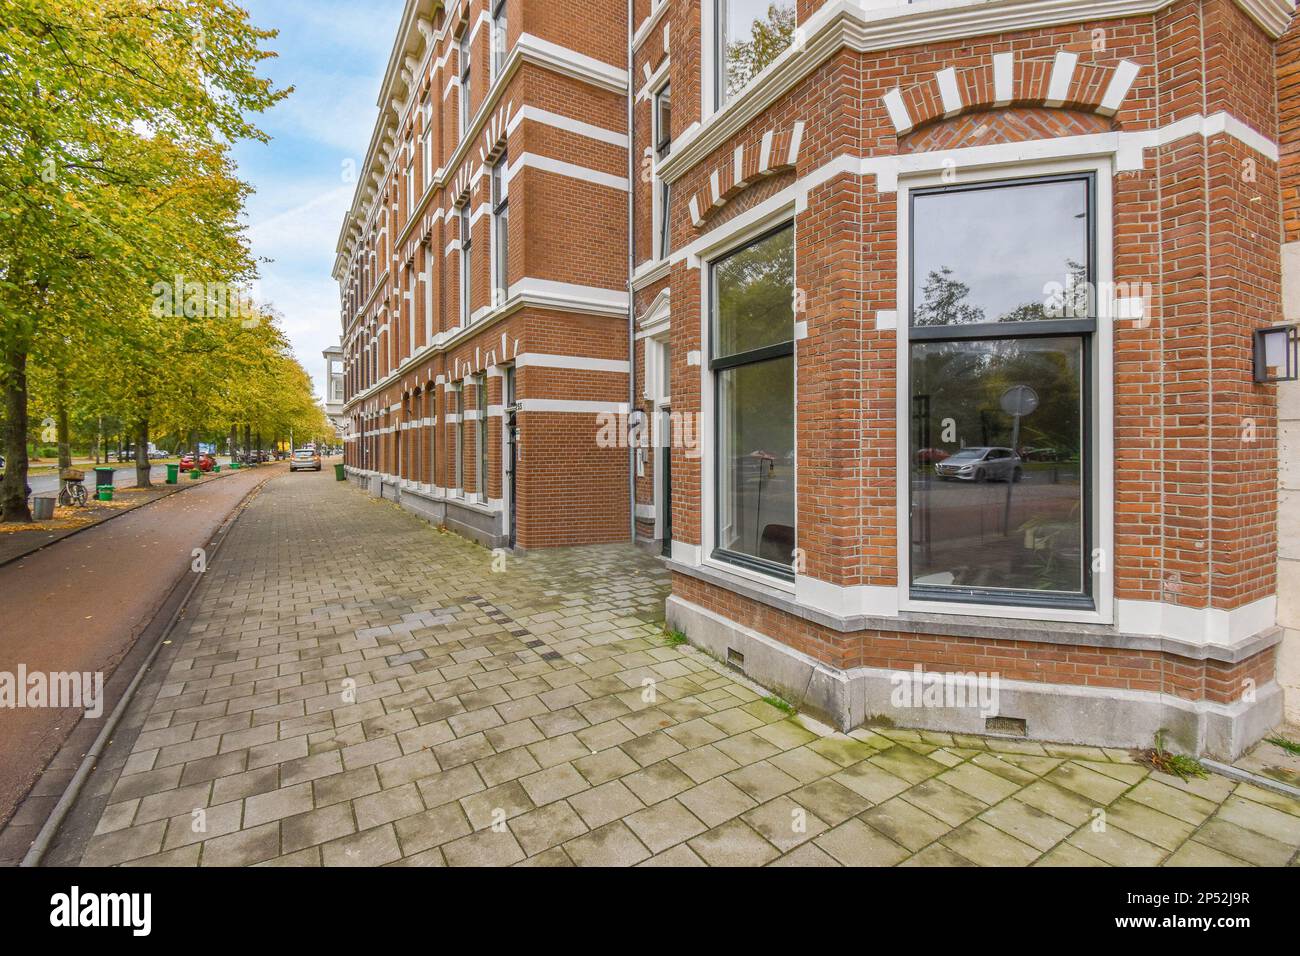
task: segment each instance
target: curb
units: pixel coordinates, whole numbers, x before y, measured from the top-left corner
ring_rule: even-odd
[[[19,865],[23,867],[37,867],[52,844],[63,822],[77,800],[100,755],[111,741],[117,725],[132,703],[136,692],[188,607],[195,592],[203,580],[203,574],[190,574],[192,580],[145,659],[123,692],[88,751],[84,755],[75,773],[46,819]],[[230,531],[252,499],[266,484],[277,476],[269,475],[259,482],[238,502],[207,543],[209,567],[218,555]],[[183,576],[169,594],[168,601],[176,593],[184,580]]]

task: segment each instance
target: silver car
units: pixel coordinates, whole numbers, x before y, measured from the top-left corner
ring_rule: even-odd
[[[957,452],[943,461],[934,465],[935,473],[941,480],[984,481],[1019,481],[1023,474],[1022,460],[1012,449],[1004,447],[968,447]]]

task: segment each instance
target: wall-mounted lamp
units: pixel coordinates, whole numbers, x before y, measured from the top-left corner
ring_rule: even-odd
[[[1254,330],[1254,381],[1258,383],[1271,383],[1297,380],[1300,376],[1300,326],[1293,324]]]

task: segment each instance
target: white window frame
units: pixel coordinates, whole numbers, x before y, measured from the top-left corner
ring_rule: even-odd
[[[1093,337],[1091,392],[1093,406],[1084,412],[1090,415],[1094,446],[1090,451],[1094,517],[1092,548],[1100,550],[1104,560],[1092,576],[1095,610],[916,600],[911,597],[909,494],[906,482],[899,482],[896,508],[897,524],[898,608],[903,611],[1074,623],[1111,624],[1114,620],[1114,486],[1113,301],[1108,294],[1097,295],[1097,330]],[[963,162],[959,176],[962,183],[990,182],[1074,173],[1095,173],[1096,284],[1099,291],[1113,289],[1113,190],[1114,160],[1109,157],[1024,163],[991,159],[979,167]],[[897,195],[897,241],[898,245],[896,371],[897,475],[909,475],[910,409],[910,198],[911,191],[945,184],[945,170],[939,168],[900,177]]]
[[[508,30],[507,8],[509,0],[491,0],[490,16],[491,22],[491,39],[492,47],[491,51],[490,68],[493,82],[498,79],[505,64],[507,53],[505,34]]]
[[[655,89],[650,98],[651,108],[651,153],[654,172],[652,183],[653,192],[652,201],[652,258],[656,261],[662,261],[670,252],[670,243],[665,241],[665,221],[668,211],[664,204],[665,183],[658,172],[658,166],[661,159],[659,152],[663,132],[660,128],[660,98],[665,92],[671,90],[671,80],[666,80]],[[671,155],[671,131],[669,131],[669,144],[666,150],[667,155]],[[671,203],[671,191],[668,196]]]
[[[470,208],[468,200],[461,208],[458,215],[460,272],[459,276],[460,322],[461,328],[468,327],[471,321],[472,283],[472,221]]]
[[[458,45],[458,58],[457,73],[459,80],[459,130],[462,138],[468,130],[470,121],[470,98],[472,90],[472,27],[467,25]]]
[[[492,294],[491,308],[496,308],[504,304],[509,297],[509,251],[508,247],[509,235],[509,181],[508,152],[502,152],[489,171],[491,222],[491,256]],[[501,214],[505,211],[507,226],[503,233],[501,226]],[[498,302],[498,289],[501,293]]]
[[[794,595],[796,582],[712,557],[716,545],[717,483],[714,479],[716,458],[716,416],[715,375],[707,358],[711,349],[712,325],[710,307],[712,266],[715,261],[786,224],[793,225],[796,255],[794,283],[798,289],[798,261],[799,223],[796,213],[796,201],[792,198],[759,217],[742,217],[723,225],[706,245],[692,246],[692,252],[699,257],[700,347],[698,364],[700,371],[700,410],[699,445],[700,455],[701,495],[700,545],[694,545],[674,539],[672,543],[672,559],[686,564],[706,567]],[[800,409],[798,404],[800,339],[796,327],[794,350],[794,426],[796,441],[800,428]],[[796,443],[795,478],[796,497],[800,486],[799,458]],[[796,506],[796,541],[798,537],[798,510]]]

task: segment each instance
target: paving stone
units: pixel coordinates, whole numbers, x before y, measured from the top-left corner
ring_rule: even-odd
[[[1059,844],[1035,862],[1032,866],[1041,867],[1107,867],[1108,864],[1088,854],[1067,842]]]
[[[1216,808],[1214,803],[1191,794],[1177,790],[1157,780],[1149,778],[1136,785],[1127,795],[1129,799],[1198,827]]]
[[[561,800],[511,819],[509,826],[526,855],[531,856],[558,845],[588,831],[588,827],[568,803]]]
[[[400,859],[401,853],[393,827],[389,824],[376,828],[362,831],[325,844],[321,848],[323,866],[328,867],[362,867],[381,866]]]
[[[404,817],[394,821],[394,828],[404,854],[417,854],[467,835],[471,832],[471,826],[460,804],[453,802],[440,805],[424,812]],[[438,866],[443,864],[440,854]]]
[[[261,824],[305,812],[313,808],[313,791],[310,783],[302,783],[295,786],[283,788],[247,798],[244,804],[244,827],[255,827]]]
[[[509,819],[534,809],[535,804],[518,781],[513,781],[461,798],[460,804],[475,832],[495,826],[500,827]]]
[[[1106,806],[1129,789],[1129,784],[1091,769],[1081,763],[1067,762],[1048,774],[1044,779],[1075,793],[1097,806]]]
[[[830,824],[813,813],[804,805],[791,798],[782,796],[743,814],[739,817],[783,853],[787,852],[815,837],[829,828]]]
[[[987,805],[976,798],[937,779],[931,779],[918,784],[901,794],[901,798],[952,827],[956,827],[985,810]]]
[[[1099,831],[1090,824],[1078,829],[1068,840],[1072,845],[1094,857],[1113,866],[1158,866],[1167,855],[1167,851],[1156,845],[1132,835],[1117,826],[1108,826]]]
[[[815,839],[815,844],[840,863],[847,866],[888,866],[898,864],[909,856],[909,851],[857,819],[850,819]]]
[[[205,867],[227,867],[248,866],[280,856],[280,834],[278,821],[255,827],[202,842],[201,865]]]
[[[724,778],[717,777],[678,795],[677,799],[708,827],[714,827],[756,806],[755,801]]]
[[[859,818],[874,829],[912,852],[916,852],[949,832],[950,826],[903,799],[893,798],[862,813]]]
[[[909,783],[916,784],[944,771],[943,765],[902,747],[896,746],[868,758],[869,763]]]
[[[823,867],[832,868],[841,867],[840,863],[813,843],[804,843],[768,864],[769,867]]]
[[[353,833],[356,829],[352,809],[348,804],[343,803],[289,817],[281,821],[281,834],[282,848],[285,853],[292,853],[305,848],[319,845]]]
[[[644,804],[651,805],[690,789],[694,786],[694,781],[673,764],[665,760],[628,775],[622,781]]]
[[[985,866],[1024,866],[1033,862],[1041,854],[1036,849],[975,818],[949,833],[940,843],[975,864]]]
[[[642,809],[643,805],[641,801],[623,782],[615,780],[576,794],[567,799],[569,803],[579,815],[588,828],[597,828],[616,819],[624,818]]]
[[[949,848],[941,844],[932,844],[898,865],[906,867],[971,867],[977,865]]]
[[[415,784],[409,783],[396,788],[358,798],[352,803],[358,829],[369,830],[398,819],[422,812],[426,807]]]
[[[756,831],[739,819],[733,819],[690,840],[687,845],[707,863],[712,866],[762,866],[779,856],[779,852]]]
[[[1011,799],[991,807],[979,815],[979,819],[1041,852],[1046,852],[1069,836],[1074,828],[1070,825],[1033,806]]]
[[[1195,840],[1189,840],[1172,853],[1162,865],[1169,867],[1249,867],[1251,864],[1234,856],[1229,855]]]
[[[1293,847],[1300,846],[1300,819],[1267,806],[1234,795],[1227,798],[1217,812],[1216,818],[1239,826]]]
[[[1121,798],[1104,811],[1107,824],[1118,826],[1130,833],[1167,850],[1175,849],[1187,840],[1197,828],[1189,824],[1129,799]]]
[[[639,867],[703,867],[708,866],[699,856],[686,845],[682,844],[674,847],[636,865]]]
[[[872,803],[833,779],[822,779],[800,788],[789,795],[794,802],[812,811],[829,824],[834,826],[869,808]]]
[[[1220,817],[1213,817],[1196,831],[1194,839],[1198,842],[1257,866],[1286,866],[1297,850],[1294,845],[1278,841],[1240,826]]]
[[[158,820],[147,824],[123,829],[92,837],[82,858],[82,864],[88,866],[108,866],[156,854],[161,849],[167,825],[167,820]]]
[[[584,756],[573,761],[573,765],[594,787],[639,770],[639,765],[623,751],[615,746],[611,748],[596,754]]]
[[[651,854],[623,821],[615,821],[564,844],[564,850],[577,866],[631,866],[648,858]]]
[[[519,782],[535,805],[541,806],[556,800],[564,799],[589,788],[590,785],[574,765],[566,763],[520,778]]]

